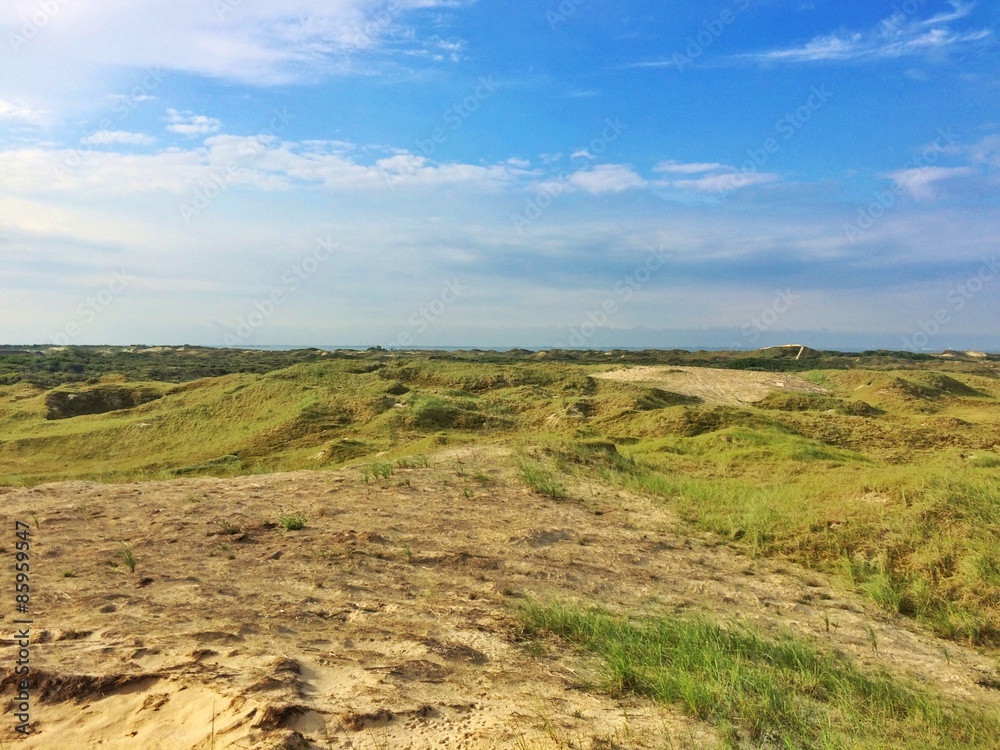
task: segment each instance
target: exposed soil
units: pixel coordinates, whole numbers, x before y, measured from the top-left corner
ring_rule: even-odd
[[[798,376],[785,373],[755,372],[698,367],[637,366],[593,375],[593,377],[620,381],[640,383],[687,396],[697,397],[708,403],[738,406],[760,401],[774,391],[823,394],[828,393],[826,389]]]
[[[88,389],[74,390],[53,390],[46,395],[47,419],[52,420],[66,419],[82,415],[100,414],[113,411],[133,408],[142,404],[161,398],[163,394],[152,388],[137,386],[123,386],[103,385]]]
[[[961,699],[1000,707],[999,679],[989,658],[880,615],[858,598],[839,594],[821,577],[780,561],[754,561],[710,538],[684,532],[672,516],[649,500],[598,485],[571,486],[570,500],[559,502],[534,494],[520,482],[505,449],[482,447],[438,453],[427,468],[399,469],[389,478],[366,484],[359,469],[116,485],[69,482],[9,491],[3,496],[3,555],[13,556],[15,519],[31,524],[33,733],[16,748],[132,748],[178,750],[201,748],[479,748],[563,747],[614,748],[699,747],[712,743],[713,729],[645,700],[616,700],[585,688],[597,678],[586,659],[552,642],[541,649],[522,640],[512,608],[524,597],[570,597],[635,612],[699,610],[727,620],[752,619],[768,630],[783,626]],[[15,649],[7,641],[0,650],[5,700],[10,700]],[[285,513],[302,513],[308,521],[301,531],[284,531],[277,521]],[[129,572],[118,553],[126,540],[134,552],[135,572]],[[0,740],[15,741],[8,704]]]

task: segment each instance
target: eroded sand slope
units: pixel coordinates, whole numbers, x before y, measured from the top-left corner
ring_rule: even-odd
[[[856,598],[836,594],[822,578],[789,565],[749,559],[709,539],[681,533],[673,517],[645,499],[595,485],[572,487],[570,500],[558,502],[531,493],[516,477],[513,460],[500,447],[439,453],[426,468],[398,469],[390,478],[367,484],[358,470],[113,485],[64,483],[7,492],[2,498],[4,529],[20,518],[32,523],[33,665],[40,682],[32,712],[35,734],[18,748],[86,747],[184,750],[198,748],[491,748],[556,747],[571,740],[579,747],[700,747],[712,743],[712,729],[645,701],[619,701],[582,689],[594,677],[585,660],[553,645],[542,654],[521,641],[511,607],[524,597],[571,597],[632,611],[700,609],[727,619],[750,618],[769,628],[784,625],[848,652],[863,662],[876,662],[960,698],[997,704],[997,692],[979,685],[992,666],[976,653],[886,621]],[[286,532],[276,523],[283,512],[302,512],[309,520],[302,531]],[[137,559],[134,574],[126,571],[116,553],[127,540]],[[0,659],[9,676],[14,652],[5,644]],[[15,738],[8,722],[0,736],[6,744]],[[870,627],[878,636],[878,657],[871,648]]]

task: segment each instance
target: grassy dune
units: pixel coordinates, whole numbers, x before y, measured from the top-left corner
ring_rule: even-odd
[[[161,397],[130,409],[59,419],[45,419],[52,389],[22,381],[0,388],[0,484],[21,485],[62,479],[131,480],[194,474],[226,475],[397,460],[445,446],[495,440],[518,446],[525,480],[558,499],[570,482],[608,481],[661,498],[693,526],[717,533],[755,555],[782,556],[838,576],[892,613],[915,618],[944,635],[984,646],[1000,647],[1000,388],[993,362],[887,361],[880,355],[854,361],[850,370],[842,359],[816,359],[809,371],[797,360],[776,360],[778,370],[795,366],[806,379],[827,389],[823,394],[777,392],[754,404],[719,404],[645,384],[590,378],[617,365],[597,357],[588,362],[514,356],[468,361],[469,355],[401,357],[375,354],[307,361],[261,372],[237,372],[182,382],[129,380],[118,374],[74,382],[54,376],[60,391],[81,392],[111,383],[139,385]]]
[[[813,646],[792,636],[767,637],[751,627],[738,625],[724,627],[705,618],[657,616],[633,620],[602,610],[558,602],[543,604],[530,602],[520,608],[527,636],[540,637],[553,633],[595,655],[599,661],[598,686],[616,695],[635,693],[678,706],[692,716],[717,725],[724,747],[777,747],[803,750],[853,748],[993,748],[1000,733],[1000,719],[983,711],[947,703],[884,672],[866,673],[839,655],[817,651]]]

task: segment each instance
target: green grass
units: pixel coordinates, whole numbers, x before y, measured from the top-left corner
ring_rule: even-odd
[[[426,468],[430,466],[430,461],[428,457],[423,455],[418,454],[416,455],[408,456],[401,458],[396,461],[396,467],[400,469],[411,469]]]
[[[394,472],[394,468],[393,464],[386,462],[374,462],[365,466],[363,470],[364,479],[366,483],[371,482],[377,479],[387,479],[392,476]]]
[[[748,357],[723,353],[624,352],[476,354],[290,353],[280,368],[281,357],[223,352],[214,364],[206,351],[131,353],[105,348],[73,349],[65,353],[16,354],[0,360],[23,380],[0,388],[0,484],[27,486],[55,480],[142,481],[199,475],[230,476],[276,471],[360,466],[368,481],[387,481],[398,470],[428,467],[427,455],[443,447],[488,442],[515,446],[520,477],[535,493],[561,500],[579,483],[619,485],[658,498],[694,527],[715,533],[753,555],[781,557],[836,576],[889,611],[921,621],[941,634],[984,646],[1000,646],[1000,579],[996,436],[1000,427],[1000,387],[994,363],[953,362],[875,352],[860,358],[808,351],[794,366],[830,391],[822,395],[775,394],[759,404],[736,407],[707,404],[643,384],[595,380],[588,375],[622,363],[719,364],[784,369],[788,352],[768,351]],[[46,385],[50,380],[72,390],[115,384],[153,389],[163,397],[127,410],[46,421]],[[476,500],[474,481],[487,488],[489,482],[474,477],[463,490],[470,503]]]
[[[553,472],[541,463],[527,458],[520,465],[521,477],[527,486],[537,493],[558,500],[565,499],[567,495],[565,488]]]
[[[972,457],[970,464],[974,467],[987,469],[1000,467],[1000,455],[993,453],[985,453]]]
[[[297,531],[302,529],[306,526],[307,518],[304,514],[295,513],[293,514],[284,514],[279,517],[279,525],[286,531]]]
[[[641,461],[597,469],[604,480],[664,499],[688,524],[723,536],[756,556],[783,556],[820,571],[842,575],[847,583],[892,613],[914,618],[946,637],[964,640],[974,645],[1000,646],[1000,485],[988,471],[975,470],[956,480],[953,464],[929,465],[920,468],[853,466],[840,471],[793,473],[780,460],[768,463],[771,481],[735,474],[701,476],[696,470],[677,473]]]
[[[134,573],[137,562],[133,549],[130,543],[122,543],[116,551],[115,556],[130,573]]]
[[[528,602],[518,609],[527,636],[534,638],[553,633],[595,655],[600,663],[598,687],[615,696],[635,694],[678,706],[693,717],[713,723],[719,729],[726,748],[777,747],[793,750],[856,748],[993,748],[1000,733],[999,718],[949,703],[883,672],[863,672],[843,656],[826,652],[787,634],[771,638],[746,625],[722,626],[703,617],[650,616],[633,620],[601,609],[556,602],[545,604]]]

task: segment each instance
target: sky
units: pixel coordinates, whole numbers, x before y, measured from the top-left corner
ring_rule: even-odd
[[[825,349],[1000,349],[1000,3],[957,0],[673,0],[170,0],[8,0],[0,6],[0,342],[52,344],[196,344],[216,346],[551,347],[746,348],[797,342]]]

